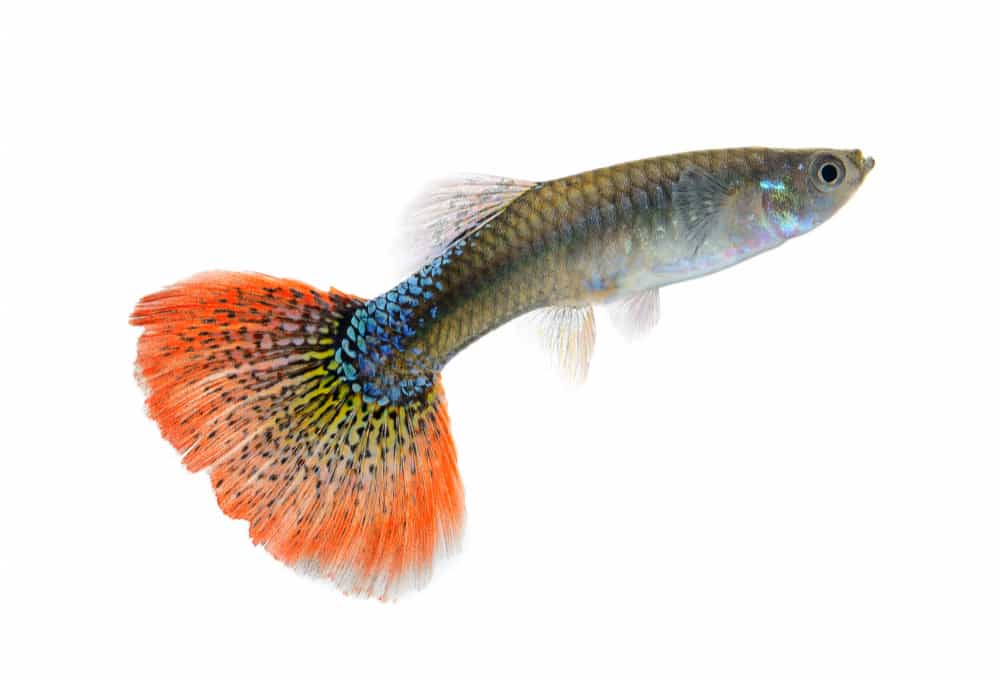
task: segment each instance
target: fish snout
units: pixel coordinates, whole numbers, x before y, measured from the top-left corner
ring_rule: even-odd
[[[852,160],[860,172],[860,179],[864,179],[874,166],[875,162],[874,158],[870,156],[865,156],[859,148],[850,153]]]

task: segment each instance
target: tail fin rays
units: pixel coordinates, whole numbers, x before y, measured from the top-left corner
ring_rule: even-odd
[[[132,317],[132,323],[145,328],[138,345],[137,374],[147,390],[147,407],[167,440],[183,455],[183,462],[192,472],[208,468],[220,507],[231,517],[250,521],[250,537],[283,562],[330,579],[347,592],[389,599],[427,582],[436,553],[458,550],[465,508],[441,380],[407,403],[380,405],[368,402],[338,375],[334,349],[341,327],[363,300],[333,290],[327,295],[298,282],[259,275],[216,272],[199,276],[142,299]]]

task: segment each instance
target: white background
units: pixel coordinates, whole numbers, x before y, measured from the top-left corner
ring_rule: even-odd
[[[550,5],[507,1],[486,3],[4,3],[0,15],[0,217],[3,299],[2,575],[0,676],[9,677],[359,677],[996,678],[1000,672],[1000,468],[997,429],[997,130],[995,22],[956,1],[933,10],[889,3],[615,3]],[[879,164],[853,201],[823,228],[731,271],[663,290],[664,320],[646,340],[626,345],[601,317],[591,379],[582,389],[566,389],[515,327],[502,329],[473,346],[444,371],[469,507],[464,553],[439,569],[429,587],[394,604],[354,599],[286,569],[246,538],[246,525],[221,515],[206,477],[187,474],[145,413],[131,373],[136,337],[126,318],[138,297],[203,269],[257,270],[371,297],[396,282],[392,250],[401,211],[428,180],[462,170],[543,179],[641,157],[701,148],[745,145],[858,147]]]

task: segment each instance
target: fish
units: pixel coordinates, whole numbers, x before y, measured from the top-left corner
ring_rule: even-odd
[[[584,381],[596,341],[594,306],[606,306],[617,329],[631,337],[648,332],[661,318],[659,288],[720,271],[817,228],[850,200],[875,163],[858,150],[742,148],[665,155],[540,182],[483,175],[460,176],[434,185],[412,209],[407,250],[416,263],[409,275],[388,291],[370,299],[264,274],[215,271],[200,274],[141,298],[129,319],[140,331],[135,373],[146,394],[146,410],[191,472],[207,471],[223,513],[248,522],[250,539],[289,567],[331,581],[347,594],[389,600],[428,584],[435,562],[458,551],[464,530],[464,496],[440,372],[450,360],[480,337],[522,315],[533,313],[561,372],[570,380]]]

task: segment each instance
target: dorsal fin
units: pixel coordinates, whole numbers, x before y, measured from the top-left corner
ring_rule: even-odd
[[[523,193],[538,186],[538,182],[527,181],[488,175],[462,175],[445,179],[430,186],[412,205],[406,216],[402,253],[408,267],[415,268],[422,266],[439,255],[455,241],[479,229],[496,217]]]

